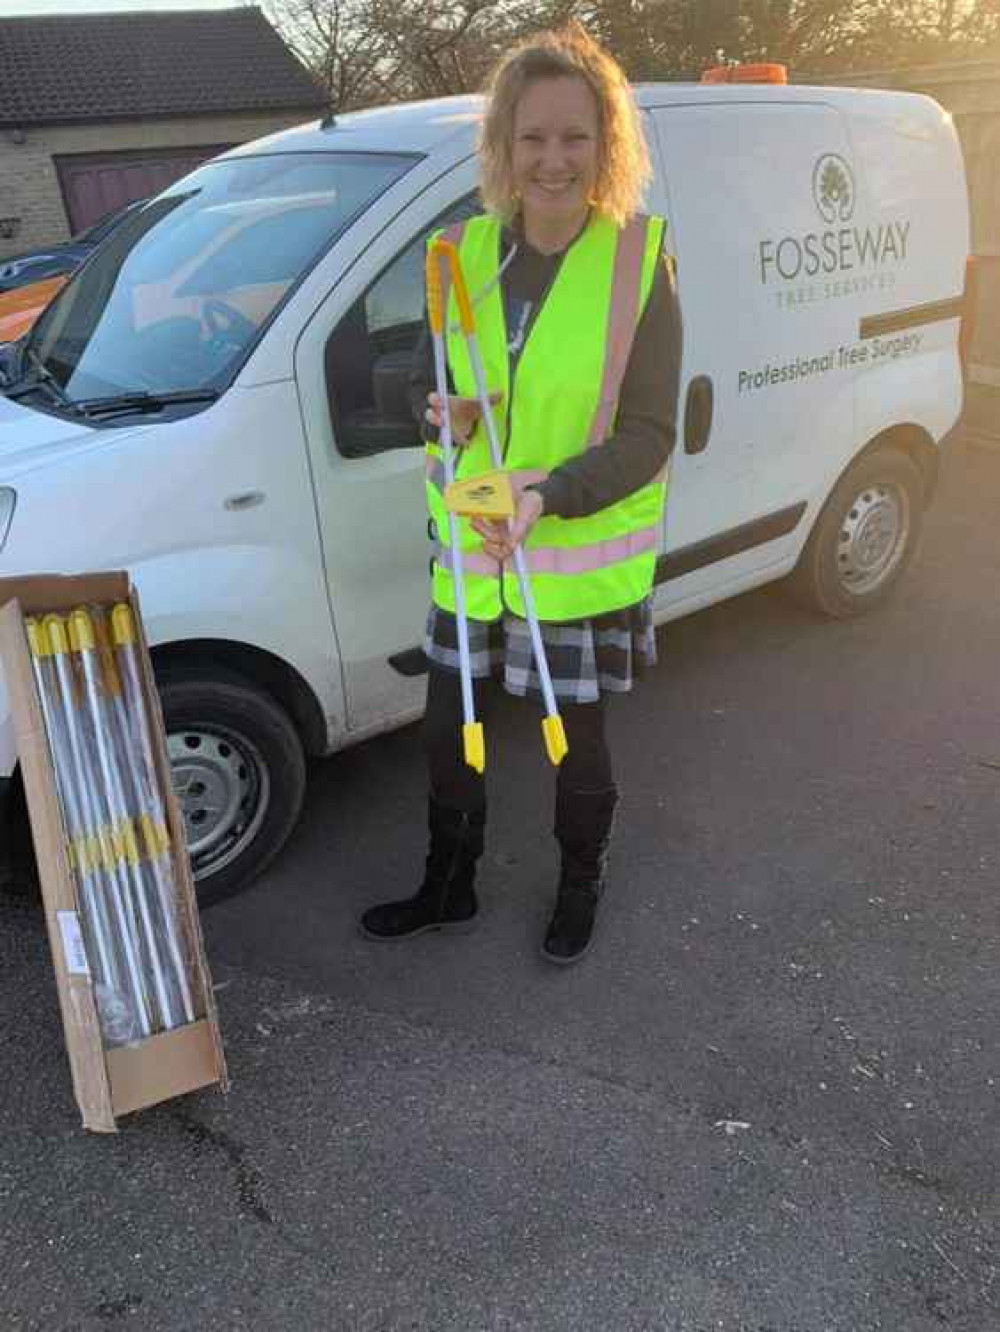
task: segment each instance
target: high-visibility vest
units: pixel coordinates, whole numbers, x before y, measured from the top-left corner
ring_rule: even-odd
[[[618,397],[640,316],[648,300],[663,245],[664,220],[639,216],[623,228],[595,213],[566,252],[522,350],[511,382],[506,326],[498,272],[502,224],[495,216],[476,217],[444,234],[458,245],[466,281],[475,306],[477,330],[488,390],[502,394],[495,413],[506,470],[535,481],[589,447],[600,447],[613,431]],[[544,514],[529,535],[524,548],[538,619],[553,622],[584,619],[638,603],[652,588],[666,488],[665,472],[638,491],[589,517],[567,519]],[[525,615],[513,567],[502,567],[483,552],[482,540],[465,518],[458,518],[463,558],[466,610],[471,619],[493,621],[506,609]],[[444,469],[440,445],[427,445],[427,491],[435,553],[432,568],[432,596],[436,605],[451,612],[455,607],[448,517],[443,501]],[[476,383],[452,291],[447,300],[447,356],[456,394],[475,398]],[[487,433],[481,421],[456,458],[456,477],[462,480],[492,469]]]

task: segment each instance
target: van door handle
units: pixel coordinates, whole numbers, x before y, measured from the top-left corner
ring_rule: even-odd
[[[714,397],[713,385],[710,376],[700,375],[690,381],[687,393],[684,420],[684,449],[686,454],[699,454],[708,446],[712,426]]]
[[[265,494],[260,491],[249,491],[230,495],[224,499],[224,508],[230,511],[241,511],[256,507],[265,502]]]

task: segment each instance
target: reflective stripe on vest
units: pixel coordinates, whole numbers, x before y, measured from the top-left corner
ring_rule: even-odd
[[[588,546],[577,546],[570,548],[540,547],[526,550],[526,561],[530,574],[578,574],[611,567],[655,549],[658,535],[658,526],[641,531],[629,533]],[[478,554],[474,551],[463,552],[463,567],[490,576],[496,577],[496,562],[482,552]],[[435,559],[450,571],[453,566],[451,548],[439,541],[435,545]]]
[[[511,396],[507,342],[501,291],[495,280],[499,263],[500,225],[496,218],[479,217],[445,234],[459,245],[466,277],[476,307],[477,329],[489,389],[503,394],[496,415],[507,466],[522,483],[543,479],[553,468],[587,448],[601,445],[611,432],[621,386],[638,322],[648,298],[662,246],[663,221],[639,217],[623,229],[596,215],[567,252],[522,351]],[[651,590],[665,491],[665,474],[624,500],[586,519],[541,518],[524,548],[539,618],[552,622],[589,617],[640,601]],[[469,616],[492,621],[506,608],[524,614],[516,578],[485,555],[480,538],[463,518],[459,522]],[[434,554],[433,595],[437,605],[454,610],[448,519],[442,500],[443,468],[439,446],[428,445],[427,472],[429,510],[441,543]],[[455,389],[462,396],[475,396],[475,381],[452,299],[449,303],[448,358]],[[472,477],[492,467],[485,431],[480,425],[456,458],[456,475]]]

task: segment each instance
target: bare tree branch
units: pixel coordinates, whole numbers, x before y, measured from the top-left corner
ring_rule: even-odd
[[[796,71],[843,72],[950,58],[970,59],[1000,40],[1000,0],[437,0],[432,9],[425,0],[265,0],[271,17],[296,55],[323,81],[334,110],[480,89],[495,60],[525,34],[578,19],[604,43],[635,79],[697,77],[722,46],[729,58],[781,60]]]

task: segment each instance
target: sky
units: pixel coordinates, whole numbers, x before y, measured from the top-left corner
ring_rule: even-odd
[[[247,0],[0,0],[0,18],[26,15],[33,16],[87,12],[160,11],[167,10],[235,8],[245,4]]]

